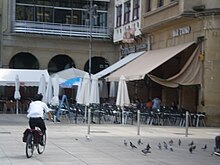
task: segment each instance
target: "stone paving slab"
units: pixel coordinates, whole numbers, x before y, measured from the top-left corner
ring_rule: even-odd
[[[220,165],[220,157],[213,155],[211,155],[215,144],[214,140],[215,136],[220,135],[220,128],[211,128],[205,127],[193,128],[189,127],[189,134],[187,138],[185,135],[185,128],[181,127],[155,126],[141,125],[140,135],[137,135],[137,125],[105,124],[92,124],[91,127],[90,139],[86,138],[88,129],[88,126],[84,124],[56,123],[46,121],[47,127],[47,143],[45,152],[40,156],[36,151],[31,159],[27,159],[25,153],[25,143],[22,142],[22,133],[28,126],[28,119],[23,115],[11,115],[0,114],[0,165],[72,165],[133,165],[137,164],[168,165],[183,165],[187,164],[200,165],[205,165],[210,164],[215,165]],[[174,142],[173,147],[174,152],[162,148],[160,151],[157,147],[158,143],[168,142],[171,138]],[[191,155],[188,144],[193,140],[196,146],[196,149]],[[133,149],[129,146],[124,146],[124,140],[131,142],[137,146],[137,149]],[[144,154],[140,151],[145,148],[148,143],[151,145],[150,153]],[[208,147],[205,151],[200,148],[204,146],[206,143]],[[183,143],[179,147],[177,143],[180,138]],[[142,145],[138,145],[137,141],[141,139],[143,143]]]

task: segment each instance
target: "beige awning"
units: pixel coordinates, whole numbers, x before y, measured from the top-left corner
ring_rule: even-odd
[[[170,59],[196,42],[189,42],[191,43],[187,43],[172,47],[161,49],[149,51],[147,52],[141,56],[135,59],[121,68],[112,73],[108,76],[106,78],[107,81],[119,81],[121,75],[124,75],[126,80],[126,81],[139,80],[144,78],[146,74],[147,74],[156,68]]]
[[[164,86],[175,88],[179,86],[180,85],[199,85],[203,86],[202,83],[202,74],[203,70],[202,66],[202,62],[199,58],[200,52],[200,47],[198,46],[190,57],[186,63],[182,68],[179,73],[167,79],[162,79],[157,77],[153,75],[148,75],[152,80]]]

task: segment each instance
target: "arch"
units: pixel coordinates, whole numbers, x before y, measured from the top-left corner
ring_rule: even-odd
[[[73,67],[75,67],[75,63],[68,55],[60,54],[52,58],[48,64],[48,71],[50,74],[55,73],[59,71]]]
[[[14,69],[39,69],[39,62],[35,56],[30,53],[26,52],[20,52],[13,56],[9,63],[9,68]]]
[[[95,74],[101,71],[102,70],[106,69],[105,68],[109,67],[109,63],[105,58],[101,57],[92,57],[91,60],[91,73],[94,74]],[[87,60],[86,64],[84,66],[84,70],[87,72],[89,72],[89,60]]]

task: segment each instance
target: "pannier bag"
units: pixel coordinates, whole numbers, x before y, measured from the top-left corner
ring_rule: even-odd
[[[24,131],[23,136],[22,138],[23,142],[27,142],[27,137],[29,133],[29,132],[32,130],[28,128]]]
[[[32,131],[34,131],[33,136],[34,134],[34,143],[36,144],[38,144],[41,143],[39,144],[43,143],[43,133],[39,130],[32,130],[28,128],[24,131],[23,135],[23,139],[22,137],[23,142],[27,142],[27,138],[28,134]]]

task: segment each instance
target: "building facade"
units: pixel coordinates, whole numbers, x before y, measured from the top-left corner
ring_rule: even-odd
[[[142,1],[128,0],[117,0],[115,3],[115,16],[114,43],[120,47],[121,51],[120,53],[122,58],[130,53],[136,52],[140,51],[139,47],[140,47],[147,51],[173,47],[186,43],[195,42],[194,46],[184,51],[150,72],[149,74],[159,77],[161,79],[167,79],[179,73],[190,56],[191,57],[192,52],[198,45],[199,53],[198,57],[202,65],[201,84],[180,85],[176,88],[167,87],[155,81],[148,76],[145,76],[144,80],[132,82],[129,82],[129,93],[134,97],[138,96],[145,101],[158,95],[162,100],[163,105],[170,106],[172,102],[176,102],[181,109],[185,109],[193,113],[205,112],[206,116],[206,124],[210,126],[219,126],[220,110],[220,92],[218,87],[220,83],[220,70],[219,66],[220,62],[219,46],[220,42],[219,38],[220,30],[220,2],[217,0],[193,0],[146,0]],[[133,20],[134,16],[135,3],[141,4],[139,9],[139,16],[137,20]],[[126,34],[128,28],[133,30],[128,41],[125,34]],[[130,12],[129,17],[126,15]],[[128,22],[127,17],[130,18]]]
[[[92,59],[91,66],[92,64],[91,72],[96,73],[112,64],[119,57],[115,48],[112,42],[112,30],[113,24],[111,12],[113,3],[108,0],[98,0],[92,1],[92,5],[89,0],[78,1],[80,0],[43,0],[32,0],[28,1],[20,0],[3,0],[1,2],[1,14],[0,18],[1,22],[1,42],[0,63],[2,68],[43,69],[48,69],[49,73],[53,73],[68,68],[73,67],[87,71],[89,70],[89,53]]]
[[[198,85],[184,86],[180,86],[176,89],[161,87],[162,99],[165,103],[170,103],[170,98],[175,101],[175,97],[178,98],[177,102],[184,107],[188,107],[190,111],[199,112],[205,112],[207,125],[214,126],[220,125],[219,119],[220,117],[220,91],[218,87],[220,83],[220,70],[219,66],[220,62],[220,50],[219,46],[220,42],[219,38],[220,32],[220,2],[216,0],[197,0],[193,1],[187,0],[160,0],[156,1],[150,0],[146,0],[142,7],[143,15],[141,23],[142,25],[141,31],[145,37],[150,36],[150,46],[152,50],[168,47],[179,45],[183,43],[191,42],[195,41],[200,47],[200,55],[197,57],[201,59],[203,70],[202,79],[202,83]],[[165,78],[175,70],[177,70],[176,65],[171,65],[171,67],[163,68],[158,77]],[[173,59],[174,63],[178,59]]]

